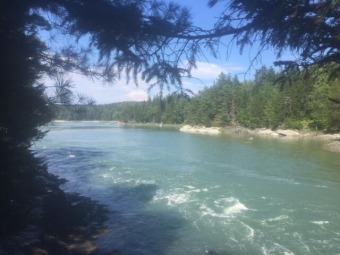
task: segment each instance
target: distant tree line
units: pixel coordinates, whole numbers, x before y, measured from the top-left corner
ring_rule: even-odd
[[[112,120],[126,122],[155,123],[190,124],[221,127],[229,125],[239,125],[250,128],[264,127],[274,129],[279,127],[299,129],[306,128],[317,130],[340,131],[340,105],[333,102],[328,98],[340,98],[340,79],[330,79],[323,70],[317,76],[318,70],[314,70],[313,74],[300,72],[290,75],[290,81],[280,82],[281,73],[277,72],[272,68],[262,67],[257,71],[253,80],[241,82],[235,77],[221,73],[212,86],[204,89],[191,98],[176,93],[162,98],[158,96],[143,102],[125,102],[102,105],[73,105],[53,106],[55,119],[72,120]]]

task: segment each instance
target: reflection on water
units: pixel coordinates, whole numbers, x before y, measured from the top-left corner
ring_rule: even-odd
[[[214,250],[218,254],[340,254],[340,204],[338,200],[340,188],[339,154],[322,151],[322,142],[303,140],[284,140],[235,136],[219,136],[215,137],[187,134],[171,131],[120,128],[107,123],[59,123],[57,128],[52,127],[46,138],[37,145],[38,154],[46,158],[50,171],[69,181],[62,186],[66,191],[77,192],[97,200],[106,205],[110,211],[110,216],[106,224],[110,229],[98,242],[102,252],[118,251],[125,254],[204,254],[205,250]]]

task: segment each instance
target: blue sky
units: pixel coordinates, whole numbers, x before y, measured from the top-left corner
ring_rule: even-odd
[[[221,72],[227,74],[238,75],[240,80],[249,79],[254,74],[255,68],[259,68],[263,65],[271,66],[275,60],[275,56],[272,50],[265,51],[258,60],[254,63],[254,67],[249,70],[248,70],[251,61],[257,53],[257,47],[255,45],[245,48],[241,56],[239,50],[235,45],[227,56],[227,48],[221,47],[217,58],[212,57],[208,51],[204,57],[198,60],[197,65],[197,69],[192,71],[192,78],[183,80],[184,87],[189,89],[196,93],[206,87],[211,86]],[[99,80],[93,80],[78,74],[71,73],[67,76],[73,80],[74,88],[74,93],[82,93],[95,99],[97,104],[111,103],[125,101],[142,101],[148,98],[147,90],[148,85],[141,81],[138,87],[133,83],[126,84],[124,79],[116,81],[114,84],[106,84]],[[206,29],[212,28],[214,23],[219,15],[220,11],[223,10],[223,4],[219,4],[212,8],[207,7],[208,0],[174,0],[187,8],[192,12],[193,21],[195,25],[202,27]],[[46,85],[52,84],[50,80],[46,78]],[[223,42],[227,43],[230,38],[225,38]]]

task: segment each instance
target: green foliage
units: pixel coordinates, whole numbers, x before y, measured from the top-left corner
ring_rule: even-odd
[[[240,125],[251,128],[260,128],[264,127],[274,129],[279,128],[299,129],[308,128],[325,131],[340,131],[340,105],[332,102],[328,98],[340,98],[339,80],[330,80],[322,70],[319,76],[311,76],[307,79],[305,74],[292,75],[290,83],[282,87],[275,82],[281,74],[276,72],[271,68],[262,67],[256,74],[254,81],[239,82],[237,78],[221,74],[210,88],[206,88],[190,99],[180,94],[174,94],[164,98],[156,97],[145,102],[126,102],[107,105],[101,105],[93,106],[85,105],[57,106],[55,117],[59,119],[74,120],[116,120],[126,122],[138,122],[145,123],[157,122],[181,124],[186,123],[195,125],[214,126],[223,127],[229,125]]]
[[[322,130],[326,129],[329,125],[329,121],[330,117],[329,106],[332,103],[328,100],[328,96],[330,92],[330,86],[328,82],[326,77],[318,77],[317,81],[313,85],[313,90],[308,94],[308,98],[307,105],[311,121],[309,125],[312,128],[318,130]]]
[[[340,64],[340,44],[339,29],[340,5],[339,0],[316,1],[308,0],[302,1],[298,0],[284,1],[280,0],[264,1],[242,0],[231,0],[226,3],[218,21],[215,25],[215,31],[211,34],[207,34],[207,37],[219,38],[228,35],[232,35],[234,40],[239,45],[241,52],[246,45],[250,45],[255,41],[259,41],[260,47],[259,52],[267,46],[272,46],[276,51],[279,58],[283,51],[287,49],[297,53],[300,57],[295,61],[278,61],[277,64],[286,66],[287,70],[301,66],[305,67],[316,65],[322,66],[323,65],[328,66],[333,63]],[[210,0],[208,5],[213,6],[218,2],[225,2],[222,0]],[[334,66],[333,71],[339,71],[339,66]]]
[[[332,132],[339,131],[340,129],[340,104],[335,102],[331,101],[328,106],[329,106],[329,115],[328,113],[329,119],[329,126],[327,129]],[[329,95],[329,99],[338,99],[340,102],[340,79],[334,79],[331,85],[331,89]]]
[[[304,121],[291,118],[292,117],[287,117],[284,121],[283,125],[282,123],[283,128],[288,129],[297,129],[299,130],[303,128],[304,126]]]
[[[189,102],[187,98],[179,94],[175,94],[164,98],[156,97],[145,102],[125,102],[102,105],[53,105],[54,118],[64,120],[106,120],[126,122],[151,123],[170,123],[179,124],[184,122],[187,106]]]

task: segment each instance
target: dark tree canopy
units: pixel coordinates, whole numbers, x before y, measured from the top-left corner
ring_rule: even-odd
[[[50,101],[44,94],[44,87],[40,82],[40,78],[46,74],[56,78],[60,85],[60,73],[71,71],[80,72],[86,75],[100,76],[110,81],[125,73],[128,79],[133,78],[137,81],[137,74],[141,73],[143,79],[153,85],[159,85],[162,90],[164,86],[173,86],[181,90],[181,76],[188,72],[181,66],[186,45],[177,45],[173,36],[191,27],[189,11],[173,3],[165,3],[161,1],[135,0],[117,0],[113,1],[105,0],[91,0],[87,1],[67,0],[31,0],[27,1],[11,0],[3,0],[0,5],[0,30],[1,40],[0,44],[1,62],[1,110],[0,123],[1,141],[15,145],[30,145],[30,141],[39,134],[38,126],[45,123],[50,119],[46,106]],[[48,45],[41,37],[43,31],[62,34],[70,39],[68,43],[52,40],[52,44]],[[67,91],[60,86],[56,86],[58,94],[63,95]]]
[[[294,66],[325,65],[333,63],[340,64],[340,0],[291,0],[287,1],[275,0],[270,1],[264,0],[232,0],[228,1],[220,0],[210,0],[208,4],[212,7],[218,2],[224,3],[225,7],[213,31],[209,31],[208,37],[220,38],[226,35],[231,35],[241,49],[254,42],[259,42],[261,48],[259,50],[268,46],[272,46],[276,51],[278,58],[285,49],[298,54],[299,58],[295,61],[278,61],[275,63],[279,65]]]

